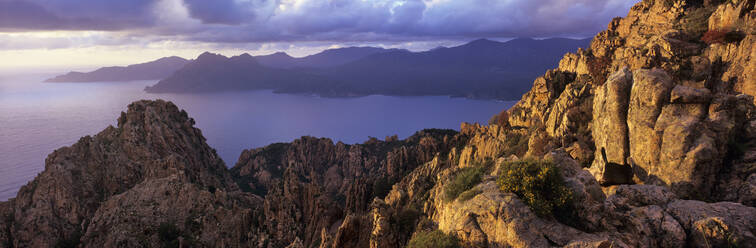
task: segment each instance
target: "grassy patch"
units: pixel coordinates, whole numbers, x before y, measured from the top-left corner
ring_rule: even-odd
[[[461,247],[459,239],[455,236],[446,234],[439,230],[435,230],[433,231],[428,231],[417,233],[408,243],[407,248],[457,248]]]
[[[476,166],[474,167],[469,167],[463,168],[457,172],[453,179],[448,183],[444,187],[444,201],[449,202],[454,201],[460,194],[472,188],[476,185],[481,182],[482,177],[486,170],[485,166]]]
[[[503,151],[502,150],[500,156],[508,156],[512,155],[521,156],[527,152],[528,149],[529,135],[518,132],[513,131],[508,133],[507,133],[505,141],[506,145]]]
[[[501,190],[514,193],[522,200],[538,215],[542,217],[552,216],[561,222],[569,224],[575,222],[575,215],[572,191],[566,186],[563,178],[556,167],[550,161],[536,160],[522,160],[511,162],[505,164],[497,182]]]
[[[694,39],[702,37],[708,30],[708,20],[712,13],[714,12],[715,8],[699,7],[700,8],[691,9],[689,13],[685,15],[681,21],[682,30],[685,34]]]
[[[467,201],[471,199],[482,192],[481,190],[477,189],[472,189],[464,192],[459,195],[458,198],[461,201]]]

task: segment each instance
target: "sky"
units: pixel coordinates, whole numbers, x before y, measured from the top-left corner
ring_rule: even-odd
[[[563,37],[582,38],[591,37],[604,28],[613,17],[624,16],[637,0],[0,0],[0,70],[6,69],[46,67],[53,68],[90,68],[107,65],[123,65],[148,61],[171,55],[193,58],[206,50],[232,56],[246,52],[255,55],[284,51],[293,56],[305,56],[329,48],[353,46],[378,46],[390,48],[403,48],[415,51],[425,50],[441,46],[452,46],[480,38],[503,40],[519,37]]]

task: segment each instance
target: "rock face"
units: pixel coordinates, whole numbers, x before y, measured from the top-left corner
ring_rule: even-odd
[[[118,119],[118,127],[109,127],[93,137],[86,136],[72,146],[58,149],[47,157],[45,170],[20,190],[16,198],[3,204],[5,235],[1,243],[13,247],[49,247],[59,244],[75,244],[81,241],[83,246],[156,246],[161,243],[158,230],[161,224],[170,225],[185,238],[201,244],[210,245],[221,243],[239,244],[240,240],[233,237],[246,237],[246,228],[229,228],[231,232],[222,235],[217,226],[252,221],[252,209],[258,199],[250,194],[240,192],[223,163],[212,148],[207,145],[199,130],[193,127],[194,121],[174,105],[163,101],[140,101],[129,105],[129,109]],[[193,226],[195,221],[203,225]]]
[[[300,238],[307,247],[314,243],[323,243],[323,229],[335,237],[335,242],[343,244],[353,244],[344,240],[352,235],[336,235],[338,230],[355,228],[367,225],[365,220],[355,216],[369,212],[372,199],[376,197],[384,197],[394,183],[402,179],[404,175],[441,153],[446,153],[457,144],[462,144],[461,137],[453,130],[423,130],[405,140],[400,141],[393,137],[387,137],[386,141],[372,139],[364,144],[348,145],[339,142],[335,144],[330,139],[305,137],[286,144],[276,144],[263,148],[244,151],[231,171],[243,190],[264,196],[263,215],[276,221],[266,221],[261,224],[274,247],[286,245],[296,237]]]
[[[628,155],[630,150],[628,138],[627,109],[630,97],[630,89],[632,85],[632,75],[626,68],[611,75],[604,85],[597,87],[593,107],[593,136],[596,146],[596,151],[594,163],[591,168],[597,171],[593,173],[599,178],[605,178],[604,174],[606,166],[602,156],[606,156],[607,163],[625,164],[625,159]],[[606,154],[601,154],[602,148]]]
[[[45,171],[21,189],[16,198],[0,203],[0,244],[4,247],[47,247],[73,245],[88,247],[198,246],[203,247],[292,247],[340,244],[368,244],[368,239],[352,241],[353,235],[347,232],[354,228],[373,229],[373,221],[362,216],[371,212],[371,201],[376,196],[385,197],[393,184],[418,166],[464,142],[464,137],[451,130],[424,130],[405,140],[389,137],[384,142],[373,138],[364,144],[348,145],[320,138],[305,137],[286,144],[277,144],[244,152],[236,166],[229,170],[207,144],[191,118],[171,103],[159,100],[134,102],[119,119],[117,127],[109,127],[93,137],[85,137],[72,146],[59,149],[48,157]]]
[[[625,18],[617,18],[610,23],[608,29],[596,35],[589,49],[565,55],[558,68],[548,72],[534,82],[534,86],[510,112],[509,124],[540,131],[532,132],[531,139],[545,140],[540,146],[570,148],[574,158],[585,159],[586,146],[593,153],[590,171],[599,179],[603,178],[604,164],[600,155],[601,148],[606,148],[608,162],[633,165],[637,182],[670,186],[677,193],[684,197],[713,200],[725,199],[721,194],[737,195],[726,187],[748,189],[747,177],[754,172],[748,162],[732,164],[732,156],[753,149],[750,136],[743,136],[754,119],[753,90],[754,81],[753,47],[754,5],[752,1],[728,1],[724,3],[689,1],[648,1],[637,3]],[[569,125],[559,126],[564,113],[583,113],[585,108],[580,105],[565,106],[564,102],[579,102],[578,98],[591,103],[593,113],[576,119]],[[706,29],[717,31],[724,30],[743,39],[735,39],[706,43],[700,40]],[[740,171],[741,176],[732,176],[732,180],[741,181],[740,185],[719,186],[733,171]],[[590,92],[578,95],[565,90],[588,84]],[[566,131],[554,132],[555,127]],[[694,28],[702,26],[703,31]]]

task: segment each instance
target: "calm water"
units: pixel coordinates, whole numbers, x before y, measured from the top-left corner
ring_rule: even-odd
[[[309,96],[276,94],[266,91],[194,95],[148,94],[141,91],[146,85],[153,85],[155,81],[108,83],[40,83],[43,79],[53,75],[0,75],[0,201],[15,196],[18,189],[44,169],[44,158],[55,149],[73,144],[82,136],[95,134],[109,125],[114,125],[121,111],[125,111],[127,104],[136,100],[161,98],[172,101],[185,110],[196,120],[196,126],[202,130],[210,145],[216,149],[228,166],[233,166],[242,150],[262,146],[276,142],[288,142],[304,135],[330,138],[347,143],[360,143],[372,136],[380,138],[396,134],[402,139],[423,128],[449,128],[458,130],[461,122],[474,122],[485,123],[493,114],[511,106],[514,102],[485,101],[443,97],[403,97],[373,96],[345,99],[332,99]]]

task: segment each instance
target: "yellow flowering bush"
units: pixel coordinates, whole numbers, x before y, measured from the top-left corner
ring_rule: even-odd
[[[574,216],[573,195],[571,190],[566,186],[563,178],[551,161],[539,160],[522,160],[505,163],[496,182],[501,190],[514,193],[523,201],[538,215],[542,217],[553,216],[562,221],[572,222]]]

